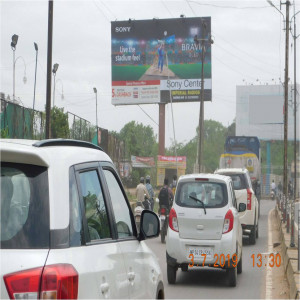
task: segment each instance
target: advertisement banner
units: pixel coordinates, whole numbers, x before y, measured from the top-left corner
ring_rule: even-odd
[[[176,156],[162,156],[158,155],[157,158],[157,167],[160,168],[175,168],[186,169],[186,156],[177,156],[177,160],[176,161]]]
[[[164,19],[116,21],[111,23],[111,46],[112,52],[111,56],[112,70],[112,104],[117,105],[170,102],[170,96],[174,102],[183,102],[200,101],[201,91],[201,82],[202,60],[204,72],[204,101],[211,101],[211,91],[212,87],[211,76],[211,45],[210,41],[211,27],[211,17],[198,18],[191,18]]]
[[[155,162],[153,157],[145,157],[131,156],[131,159],[132,167],[141,168],[150,168],[155,166]]]

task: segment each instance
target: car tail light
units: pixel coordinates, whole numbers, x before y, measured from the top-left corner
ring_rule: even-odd
[[[225,216],[223,228],[223,234],[230,232],[233,228],[234,219],[232,211],[229,209],[226,214]]]
[[[251,210],[252,195],[252,193],[250,189],[247,189],[247,210]]]
[[[78,293],[78,273],[71,264],[57,264],[55,265],[50,265],[43,268],[41,267],[22,271],[5,275],[4,278],[5,283],[10,299],[77,299]]]
[[[177,218],[177,216],[176,212],[174,208],[172,208],[169,214],[169,227],[174,231],[178,232],[179,230]]]
[[[166,209],[165,208],[161,208],[160,213],[163,215],[167,214],[166,213]]]

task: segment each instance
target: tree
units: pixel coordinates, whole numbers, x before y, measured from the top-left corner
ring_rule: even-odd
[[[125,142],[126,153],[124,157],[130,158],[131,155],[140,156],[156,156],[158,147],[157,144],[153,129],[151,126],[144,126],[143,124],[134,122],[136,121],[131,121],[124,126],[120,131],[119,138]]]
[[[140,123],[136,123],[135,121],[131,121],[124,126],[118,135],[115,131],[114,135],[125,142],[125,157],[129,160],[131,159],[131,155],[137,156],[148,157],[156,157],[158,153],[158,145],[156,141],[156,137],[154,134],[153,128],[150,126],[145,126]],[[140,177],[144,176],[151,173],[151,176],[154,177],[153,172],[149,169],[137,168],[132,171],[132,185],[135,186],[139,181]]]
[[[54,138],[68,138],[69,136],[69,130],[68,117],[67,113],[64,113],[64,109],[54,106],[51,110],[51,137]]]

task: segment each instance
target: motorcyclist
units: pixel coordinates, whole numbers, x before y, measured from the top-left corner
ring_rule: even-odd
[[[150,196],[149,200],[151,205],[150,210],[152,210],[153,212],[154,204],[154,191],[152,186],[150,182],[150,177],[148,174],[146,177],[146,188]]]
[[[272,180],[271,186],[271,190],[275,193],[273,194],[276,195],[276,185],[274,181],[275,180]]]
[[[146,187],[144,184],[145,180],[144,181],[144,177],[142,177],[140,178],[140,182],[137,186],[136,190],[137,202],[139,202],[144,203],[145,197],[146,194],[146,198],[150,199],[150,196]]]
[[[170,183],[170,187],[172,191],[173,195],[175,195],[176,188],[177,184],[177,177],[176,173],[173,177],[173,180],[171,184]]]
[[[159,204],[161,208],[162,205],[167,206],[167,207],[169,210],[171,205],[174,197],[173,193],[171,189],[168,185],[169,183],[168,178],[165,178],[164,181],[164,185],[161,189],[158,196],[159,200]]]

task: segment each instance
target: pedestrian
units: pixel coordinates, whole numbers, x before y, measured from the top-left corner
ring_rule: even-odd
[[[146,198],[150,199],[150,196],[146,187],[144,184],[145,180],[144,181],[144,177],[141,177],[140,180],[140,182],[137,186],[136,190],[137,202],[140,202],[144,204],[145,196],[146,194]]]
[[[159,202],[159,206],[166,206],[168,209],[169,210],[174,196],[173,195],[171,188],[168,186],[169,182],[167,178],[165,178],[164,181],[164,185],[161,189],[158,196]]]
[[[150,196],[149,201],[150,199],[150,203],[151,205],[150,210],[153,211],[154,207],[154,191],[152,186],[150,182],[150,177],[148,174],[146,177],[146,187],[148,192]]]

